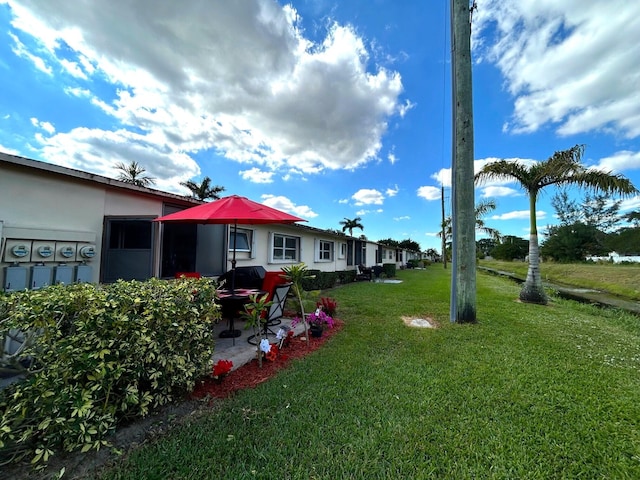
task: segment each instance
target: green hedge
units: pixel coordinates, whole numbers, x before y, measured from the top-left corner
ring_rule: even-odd
[[[196,380],[209,370],[214,346],[212,322],[219,318],[219,308],[214,302],[215,282],[205,279],[166,281],[154,279],[144,282],[131,281],[102,286],[78,284],[17,292],[0,297],[0,340],[11,328],[30,333],[23,359],[31,359],[25,379],[12,384],[0,392],[0,464],[29,456],[34,464],[45,463],[57,448],[67,451],[97,449],[108,444],[106,439],[118,423],[146,415],[153,409],[183,396],[194,387]]]
[[[383,271],[384,275],[388,278],[392,278],[396,276],[396,264],[394,263],[386,263],[381,267],[383,267]]]
[[[311,278],[305,278],[302,283],[303,290],[310,291],[323,290],[333,288],[338,284],[344,284],[354,282],[356,277],[355,270],[351,270],[332,272],[325,272],[318,270],[309,270],[308,272]]]

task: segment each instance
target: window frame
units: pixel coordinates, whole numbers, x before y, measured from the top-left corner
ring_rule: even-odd
[[[345,259],[347,254],[347,243],[345,242],[340,242],[338,252],[337,258],[340,259]]]
[[[235,251],[238,252],[244,252],[251,253],[252,251],[254,231],[250,229],[242,228],[237,228],[235,232],[233,228],[229,228],[228,247],[228,251],[233,253],[234,247],[234,241],[237,245],[238,241],[236,240],[243,237],[246,241],[247,247],[245,248],[236,248]]]
[[[276,232],[270,232],[269,239],[269,263],[293,263],[300,262],[301,254],[301,237],[293,235]],[[295,250],[294,258],[286,258],[286,250]],[[292,248],[287,246],[287,240],[293,240],[296,245]],[[278,238],[282,238],[282,247],[276,247],[276,241]],[[282,251],[282,258],[276,256],[275,252],[276,248]]]
[[[335,254],[335,242],[329,240],[316,238],[315,241],[315,261],[320,263],[325,262],[333,262]],[[323,258],[323,254],[328,254],[328,258]],[[325,248],[322,247],[329,247]]]

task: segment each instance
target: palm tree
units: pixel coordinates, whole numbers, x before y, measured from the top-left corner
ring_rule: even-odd
[[[193,197],[203,201],[209,199],[217,200],[221,197],[219,194],[225,190],[225,187],[216,185],[212,187],[211,184],[211,178],[206,175],[199,184],[190,180],[185,182],[180,182],[181,185],[187,188],[191,191]]]
[[[496,204],[494,200],[485,200],[475,206],[475,219],[476,229],[488,235],[493,239],[499,241],[501,236],[498,230],[486,226],[483,217],[488,213],[496,208]],[[444,222],[444,233],[447,240],[451,239],[452,235],[452,219],[449,215]],[[438,237],[442,237],[442,232],[438,232]]]
[[[357,217],[353,219],[349,219],[345,217],[344,220],[339,222],[340,225],[342,225],[342,232],[349,231],[349,235],[352,236],[354,235],[352,233],[354,228],[358,228],[362,230],[365,229],[361,223],[361,218]]]
[[[530,220],[529,262],[527,277],[519,296],[521,301],[531,303],[546,304],[548,300],[543,289],[539,266],[539,248],[536,221],[536,204],[537,198],[542,189],[551,185],[565,186],[572,185],[594,191],[600,191],[608,194],[631,195],[638,192],[635,186],[625,177],[593,169],[588,169],[581,164],[581,159],[584,152],[584,145],[576,145],[569,149],[555,152],[549,159],[529,166],[514,161],[500,160],[485,165],[475,176],[476,182],[491,180],[516,180],[529,196]]]
[[[122,162],[117,162],[114,166],[115,169],[120,170],[120,173],[117,179],[121,181],[142,187],[148,187],[155,183],[155,178],[141,175],[147,171],[142,166],[135,161],[131,161],[131,164],[126,165]]]

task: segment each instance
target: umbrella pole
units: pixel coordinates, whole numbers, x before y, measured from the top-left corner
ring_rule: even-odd
[[[232,266],[231,287],[231,294],[233,295],[235,292],[235,285],[236,263],[236,244],[237,240],[236,236],[237,232],[237,219],[234,223],[233,238],[233,246],[232,263],[231,261]]]

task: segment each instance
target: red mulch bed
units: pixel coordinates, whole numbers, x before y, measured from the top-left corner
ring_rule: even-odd
[[[215,380],[211,377],[206,377],[198,382],[192,394],[193,398],[199,399],[207,397],[222,398],[228,397],[238,390],[248,388],[253,388],[272,377],[278,371],[287,367],[291,360],[303,357],[319,348],[330,338],[342,328],[344,323],[336,318],[334,327],[324,331],[322,337],[309,337],[309,346],[304,339],[304,335],[293,337],[288,344],[281,349],[276,359],[272,361],[264,359],[260,368],[257,359],[253,359],[248,363],[232,371],[221,380]]]

